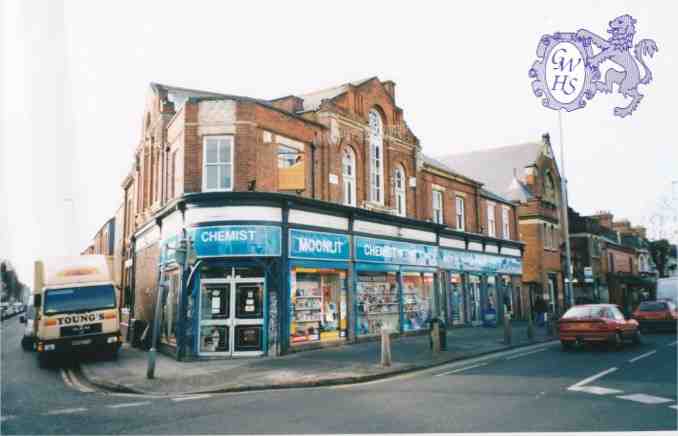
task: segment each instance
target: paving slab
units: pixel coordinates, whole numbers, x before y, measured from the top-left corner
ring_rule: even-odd
[[[548,336],[543,328],[535,328],[535,338],[533,342],[527,340],[526,323],[516,322],[513,327],[513,343],[510,347],[503,343],[503,330],[499,328],[455,328],[447,331],[447,349],[435,355],[431,350],[428,336],[407,336],[392,339],[392,366],[385,368],[380,365],[380,341],[372,341],[294,353],[278,357],[242,358],[235,359],[181,362],[161,354],[157,355],[155,378],[150,380],[146,378],[147,352],[129,347],[126,343],[116,360],[90,360],[81,363],[82,375],[91,383],[105,389],[148,394],[175,395],[208,392],[229,392],[352,383],[386,377],[506,349],[554,339]]]

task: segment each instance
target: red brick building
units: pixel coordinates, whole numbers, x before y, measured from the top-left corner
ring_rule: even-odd
[[[472,174],[488,188],[513,201],[517,206],[520,240],[526,244],[523,256],[523,285],[529,287],[529,293],[524,293],[524,304],[529,304],[538,296],[542,296],[548,303],[552,303],[554,311],[559,312],[564,308],[564,283],[561,262],[561,254],[565,252],[561,245],[565,235],[562,223],[563,211],[560,187],[561,181],[558,168],[550,143],[549,135],[545,134],[540,142],[494,148],[468,153],[451,155],[441,159],[451,168],[467,174]]]
[[[187,327],[202,312],[190,313],[191,308],[201,304],[202,294],[190,294],[193,279],[172,258],[177,236],[192,234],[200,263],[237,273],[236,260],[256,271],[264,267],[267,314],[259,324],[249,322],[251,337],[260,337],[254,330],[263,328],[270,352],[277,353],[315,336],[341,342],[372,332],[373,323],[360,313],[362,289],[372,289],[377,269],[385,287],[398,288],[400,303],[401,311],[398,327],[402,332],[420,329],[422,321],[407,314],[416,311],[442,315],[451,324],[480,323],[486,313],[502,316],[505,309],[521,312],[526,300],[519,298],[522,244],[518,240],[516,208],[512,201],[484,186],[473,174],[456,171],[446,164],[424,155],[418,139],[407,125],[403,109],[396,105],[395,83],[374,77],[311,93],[266,100],[152,84],[146,99],[141,134],[132,169],[123,183],[123,208],[118,214],[125,306],[132,306],[134,319],[152,320],[159,278],[168,282],[170,289],[162,334],[169,345],[191,347],[226,347],[223,332],[206,320]],[[324,314],[343,306],[338,325],[347,325],[340,334],[323,330],[324,337],[311,328],[302,334],[292,331],[307,320],[286,314],[299,296],[288,291],[286,282],[317,273],[319,281],[331,280],[322,271],[346,281],[343,295],[327,303]],[[255,227],[273,231],[268,247],[248,247],[264,252],[274,246],[282,253],[259,260],[222,254],[223,244],[216,248],[200,245],[239,235],[234,229],[255,235]],[[311,231],[324,248],[347,242],[350,252],[327,252],[327,256],[341,261],[310,268],[291,236]],[[220,227],[222,233],[198,237],[204,229]],[[211,328],[220,341],[217,346],[202,330]],[[221,255],[206,255],[199,250],[217,249]],[[176,329],[188,331],[184,340],[177,337]],[[228,250],[240,250],[235,242]]]

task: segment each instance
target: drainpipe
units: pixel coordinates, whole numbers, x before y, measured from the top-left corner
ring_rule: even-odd
[[[311,143],[311,199],[315,199],[316,196],[315,191],[315,173],[316,175],[315,166],[315,153],[317,145],[316,144],[316,136]]]
[[[480,222],[480,209],[479,188],[476,184],[475,189],[475,194],[474,198],[475,202],[476,222],[476,227],[475,232],[477,233],[481,233],[480,229],[482,226]]]

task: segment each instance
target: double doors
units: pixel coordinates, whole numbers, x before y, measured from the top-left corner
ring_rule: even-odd
[[[228,277],[224,279],[201,279],[200,301],[199,354],[204,355],[225,356],[257,356],[263,354],[264,330],[264,309],[265,283],[264,278],[240,278]]]

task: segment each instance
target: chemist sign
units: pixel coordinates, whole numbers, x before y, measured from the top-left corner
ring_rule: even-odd
[[[350,259],[350,243],[348,235],[335,233],[317,232],[294,229],[289,230],[289,257],[294,258],[320,260],[336,260],[345,261]]]
[[[224,257],[247,256],[281,256],[281,228],[273,226],[253,225],[233,225],[231,226],[212,226],[195,228],[190,231],[194,249],[198,257]]]

